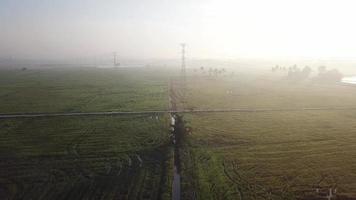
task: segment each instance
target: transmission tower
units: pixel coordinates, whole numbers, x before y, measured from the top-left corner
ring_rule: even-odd
[[[181,59],[181,72],[182,80],[186,81],[185,80],[186,72],[185,55],[185,49],[186,45],[185,43],[181,43],[182,50],[181,51],[182,56]]]
[[[120,65],[120,63],[117,63],[117,52],[113,52],[113,60],[114,64],[113,62],[114,67],[116,67]]]
[[[185,49],[186,45],[185,43],[181,43],[181,49],[182,47],[181,54],[182,54],[181,61],[181,79],[182,99],[183,107],[184,105],[186,94],[186,71],[185,54]]]

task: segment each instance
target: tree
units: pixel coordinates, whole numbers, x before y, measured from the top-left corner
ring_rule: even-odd
[[[324,82],[338,82],[342,79],[343,75],[336,69],[328,70],[321,69],[321,71],[319,70],[318,80]]]
[[[212,68],[209,68],[209,76],[211,76],[213,72]]]
[[[302,71],[302,77],[303,79],[308,78],[312,71],[310,67],[309,66],[305,66]]]
[[[318,69],[319,75],[325,73],[327,70],[328,69],[324,66],[320,66]]]

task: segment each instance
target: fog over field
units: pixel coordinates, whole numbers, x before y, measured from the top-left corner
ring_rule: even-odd
[[[97,200],[322,200],[356,200],[356,52],[355,1],[351,0],[107,0],[54,0],[50,1],[32,0],[0,0],[0,200]]]

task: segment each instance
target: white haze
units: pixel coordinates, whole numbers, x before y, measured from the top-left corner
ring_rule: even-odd
[[[109,55],[116,50],[120,58],[143,59],[151,58],[164,59],[177,58],[179,54],[179,43],[186,42],[190,58],[226,59],[249,58],[320,58],[327,59],[331,58],[352,59],[356,58],[356,26],[354,26],[356,2],[351,0],[209,0],[205,1],[173,0],[71,0],[43,1],[37,0],[0,0],[0,58],[14,57],[19,58],[44,59],[90,57],[101,58]]]

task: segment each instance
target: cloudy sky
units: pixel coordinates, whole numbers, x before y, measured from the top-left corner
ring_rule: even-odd
[[[246,57],[250,58],[291,57],[309,57],[318,58],[339,57],[356,58],[356,13],[356,2],[351,0],[216,0],[64,0],[0,0],[0,57],[37,58],[66,58],[100,56],[109,54],[115,50],[123,58],[176,58],[179,54],[179,43],[185,41],[188,45],[188,52],[190,57],[199,58],[237,58]]]

